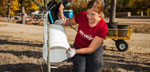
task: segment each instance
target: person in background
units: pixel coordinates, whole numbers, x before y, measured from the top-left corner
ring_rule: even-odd
[[[74,48],[69,48],[67,51],[67,53],[68,57],[73,58],[73,66],[74,72],[100,72],[102,71],[103,63],[103,41],[106,36],[108,27],[103,18],[104,17],[103,8],[104,8],[103,3],[101,0],[92,0],[88,3],[87,8],[87,10],[82,12],[80,12],[72,18],[65,18],[64,13],[63,15],[63,11],[64,7],[63,4],[60,5],[59,10],[59,16],[61,19],[56,21],[55,23],[57,24],[66,25],[72,25],[79,24],[78,30],[77,33],[74,44]]]

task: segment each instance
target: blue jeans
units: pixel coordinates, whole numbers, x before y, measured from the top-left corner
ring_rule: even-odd
[[[76,54],[73,58],[73,66],[74,72],[101,72],[102,71],[103,61],[103,46],[101,45],[98,49],[91,54]],[[75,49],[80,49],[75,45],[73,45],[77,48]]]

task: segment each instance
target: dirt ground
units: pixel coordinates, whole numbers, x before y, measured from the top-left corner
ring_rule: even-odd
[[[43,26],[19,24],[4,22],[0,22],[0,72],[47,72],[47,66],[46,62],[43,58],[42,56],[43,36]],[[133,29],[130,40],[125,40],[128,44],[129,45],[129,49],[127,51],[123,52],[118,51],[115,45],[114,41],[108,38],[104,40],[104,65],[103,72],[149,72],[150,70],[150,23],[150,19],[116,19],[119,23],[120,24],[128,24]],[[68,62],[52,63],[50,64],[56,66],[59,68],[54,68],[50,71],[55,72],[72,72],[72,63],[73,62],[69,61]],[[72,29],[69,27],[66,28],[66,31],[69,43],[71,44],[73,43],[76,32]]]

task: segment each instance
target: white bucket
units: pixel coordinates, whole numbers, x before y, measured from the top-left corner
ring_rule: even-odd
[[[61,25],[51,24],[50,27],[49,31],[49,35],[50,41],[49,40],[50,55],[50,62],[61,62],[67,59],[68,58],[66,52],[66,51],[70,46],[67,40],[67,37],[63,26]],[[47,60],[47,56],[48,52],[47,54],[48,50],[47,52],[47,46],[46,48],[47,44],[46,43],[48,42],[44,41],[48,38],[44,38],[43,54],[44,59]],[[46,37],[45,35],[44,37]]]

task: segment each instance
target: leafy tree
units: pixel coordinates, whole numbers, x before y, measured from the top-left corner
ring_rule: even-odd
[[[8,5],[8,0],[0,0],[0,15],[5,16],[7,16],[7,13],[8,9],[7,11]]]
[[[11,11],[10,12],[11,15],[15,15],[16,11],[20,10],[21,4],[18,4],[20,3],[16,0],[10,0]]]
[[[74,0],[73,3],[73,7],[72,8],[74,12],[74,14],[76,14],[81,11],[83,11],[87,9],[88,0]]]
[[[117,12],[121,12],[130,11],[133,13],[131,14],[137,15],[141,13],[141,11],[143,11],[145,15],[146,13],[148,15],[149,14],[150,6],[150,0],[117,0]]]
[[[15,11],[19,10],[20,5],[19,5],[17,0],[0,0],[1,1],[0,4],[0,14],[4,16],[8,15],[8,7],[10,4],[10,11],[11,9],[10,14],[13,15],[15,14]],[[7,2],[11,1],[10,2],[10,3]]]
[[[24,4],[25,6],[26,13],[31,14],[31,12],[35,11],[39,9],[39,6],[36,5],[36,3],[30,0],[25,0]]]
[[[142,10],[144,13],[144,15],[148,15],[149,17],[150,13],[150,0],[117,0],[116,11],[119,12],[125,12],[129,11],[133,13],[132,14],[136,15],[141,13]],[[44,4],[44,0],[22,0],[24,1],[25,13],[30,14],[35,11],[38,10],[43,10]],[[73,5],[72,9],[73,9],[75,14],[79,12],[80,11],[86,10],[86,7],[89,0],[73,0]],[[10,4],[11,8],[10,6],[11,10],[10,8],[11,12],[10,11],[11,15],[16,15],[16,14],[21,12],[21,0],[10,0]],[[8,14],[8,2],[9,0],[0,0],[0,15],[5,16],[9,15]],[[110,4],[111,0],[104,0],[105,2],[105,11],[104,9],[105,15],[109,15],[110,9]],[[51,0],[47,0],[49,1]]]
[[[136,5],[132,5],[134,6],[136,10],[136,14],[140,14],[142,10],[143,11],[145,15],[146,13],[146,11],[149,10],[150,6],[150,0],[138,0],[134,2],[136,3],[134,4],[138,4]]]

